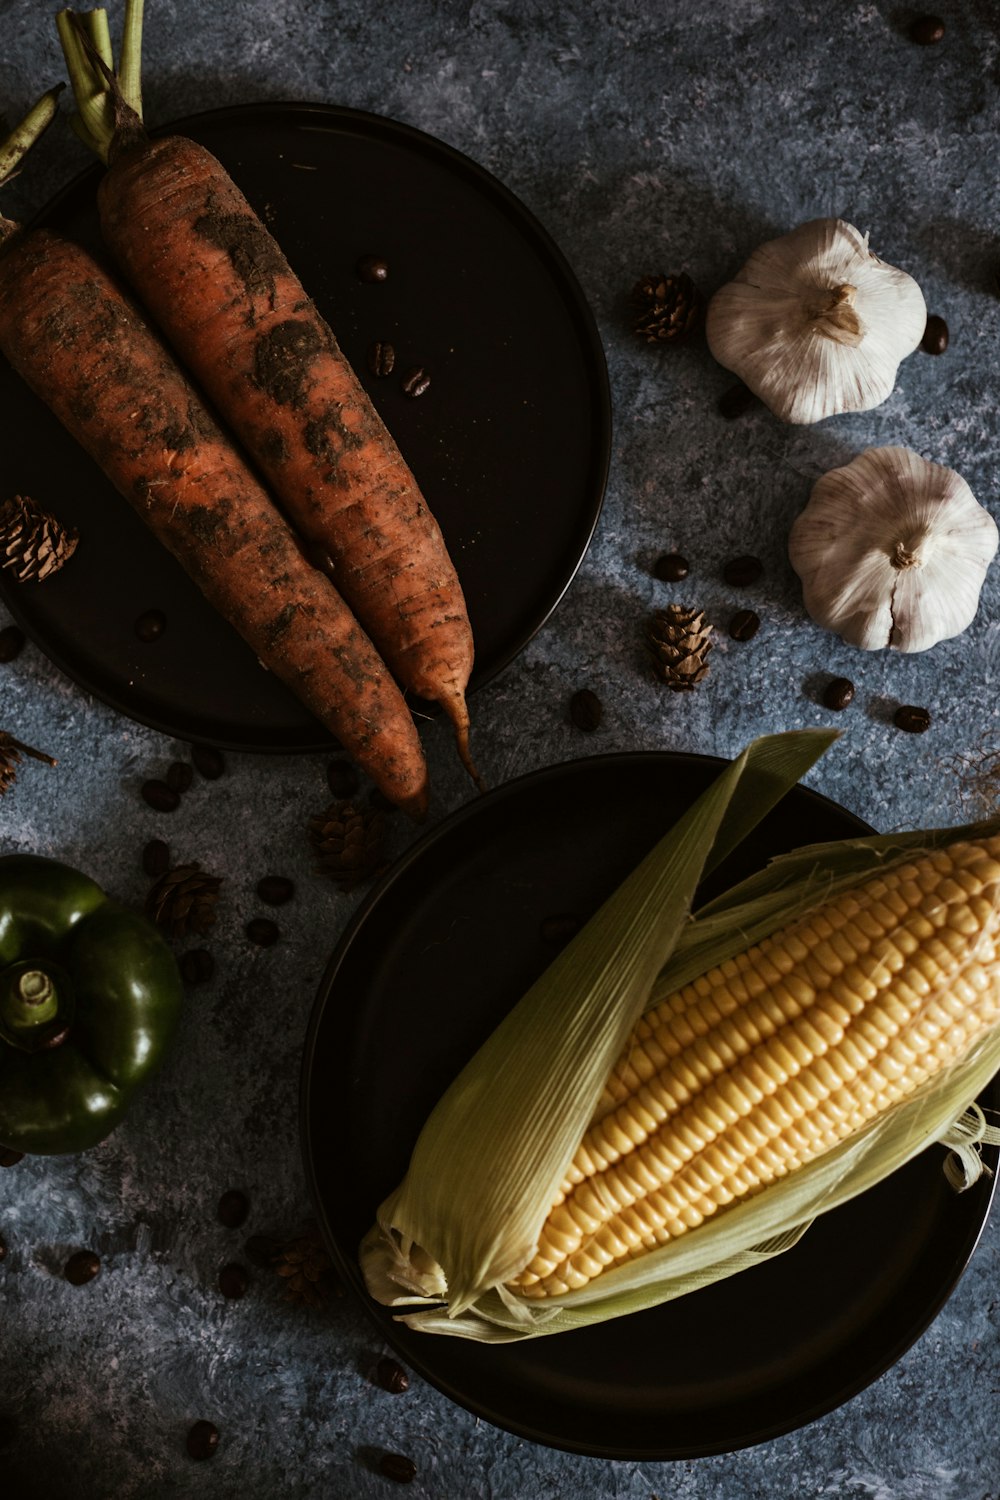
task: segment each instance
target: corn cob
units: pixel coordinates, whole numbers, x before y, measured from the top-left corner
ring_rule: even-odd
[[[639,1022],[608,1080],[599,1106],[554,1202],[530,1264],[508,1284],[528,1297],[558,1296],[702,1223],[719,1208],[735,1203],[834,1146],[966,1052],[978,1036],[1000,1021],[1000,837],[952,845],[899,865],[827,903],[664,999]]]

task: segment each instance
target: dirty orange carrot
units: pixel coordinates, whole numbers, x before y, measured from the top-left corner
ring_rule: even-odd
[[[308,562],[287,522],[211,416],[168,351],[102,269],[84,250],[47,230],[21,231],[9,220],[0,220],[0,350],[177,558],[216,609],[237,629],[265,665],[286,683],[370,775],[385,795],[417,816],[427,808],[427,772],[413,719],[390,673],[331,583]]]
[[[469,748],[469,718],[465,695],[473,662],[472,634],[461,586],[441,532],[407,465],[325,322],[270,234],[218,160],[199,144],[177,135],[150,141],[142,125],[138,93],[139,3],[128,0],[119,82],[95,51],[94,12],[59,16],[60,33],[80,108],[81,132],[110,165],[98,192],[102,234],[126,278],[186,365],[260,468],[317,565],[326,568],[402,685],[422,698],[440,703],[454,723],[461,758],[478,783]]]

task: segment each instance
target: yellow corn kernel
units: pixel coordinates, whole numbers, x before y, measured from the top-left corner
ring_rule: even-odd
[[[1000,841],[999,837],[930,853],[873,877],[677,991],[641,1019],[608,1080],[602,1099],[554,1204],[531,1263],[510,1285],[531,1296],[556,1296],[688,1230],[838,1143],[958,1057],[989,1027],[1000,1022]]]

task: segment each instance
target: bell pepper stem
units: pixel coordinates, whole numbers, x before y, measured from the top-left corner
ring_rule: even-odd
[[[72,987],[68,976],[54,964],[26,960],[9,966],[0,973],[0,1040],[25,1051],[35,1051],[61,1044],[69,1033],[73,1007]]]

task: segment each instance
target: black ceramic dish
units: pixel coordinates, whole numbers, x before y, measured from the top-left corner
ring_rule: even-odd
[[[924,1330],[950,1293],[972,1252],[989,1210],[993,1186],[988,1176],[959,1197],[945,1184],[941,1151],[929,1151],[871,1192],[818,1221],[796,1247],[776,1260],[672,1304],[571,1334],[494,1347],[410,1332],[366,1296],[355,1253],[379,1203],[404,1175],[411,1146],[435,1101],[474,1050],[555,953],[543,936],[547,917],[588,916],[718,771],[722,762],[689,755],[640,753],[573,762],[519,779],[462,808],[414,846],[371,894],[336,950],[320,986],[305,1047],[301,1112],[304,1158],[325,1237],[345,1282],[359,1295],[383,1337],[414,1370],[471,1412],[534,1441],[604,1458],[677,1459],[739,1449],[803,1425],[845,1401],[885,1371]],[[871,832],[857,818],[807,789],[796,787],[713,879],[713,889],[730,884],[777,853],[808,842]],[[1000,1106],[997,1080],[982,1102]]]
[[[610,446],[610,404],[603,352],[590,311],[568,263],[544,229],[515,197],[479,165],[424,133],[377,116],[329,106],[268,104],[208,112],[173,125],[217,154],[270,227],[325,316],[415,473],[444,533],[467,598],[478,653],[471,690],[495,675],[527,643],[561,598],[587,549],[602,503]],[[4,411],[4,493],[26,493],[81,533],[72,562],[43,584],[19,585],[0,570],[0,592],[19,623],[70,678],[120,712],[177,737],[248,750],[306,750],[328,746],[331,738],[207,605],[182,571],[45,408],[0,361],[0,403]],[[103,168],[86,171],[36,219],[101,252],[94,193]],[[388,340],[397,351],[394,374],[376,379],[366,365],[370,344]],[[168,625],[155,641],[138,640],[133,622],[149,610],[163,611]],[[390,277],[382,284],[365,283],[355,267],[367,253],[386,258]],[[430,372],[431,387],[416,399],[404,393],[400,380],[418,364]]]

